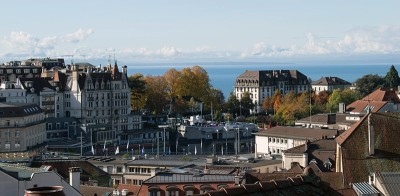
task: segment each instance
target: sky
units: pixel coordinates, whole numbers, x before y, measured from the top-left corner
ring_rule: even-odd
[[[331,62],[339,61],[382,62],[396,63],[400,61],[400,22],[399,1],[356,0],[352,1],[288,0],[271,1],[263,0],[242,1],[236,0],[152,0],[140,1],[118,0],[114,1],[108,0],[34,0],[13,0],[2,2],[0,22],[1,26],[0,37],[0,62],[41,57],[61,57],[86,61],[102,60],[116,57],[119,61],[140,63],[203,62]]]

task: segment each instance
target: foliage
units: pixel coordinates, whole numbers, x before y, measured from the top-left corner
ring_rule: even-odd
[[[272,100],[274,104],[273,106],[274,110],[274,114],[279,108],[281,103],[281,98],[282,96],[280,90],[276,90],[278,91],[275,91],[274,96],[273,94]]]
[[[167,91],[167,88],[165,80],[163,77],[159,76],[156,77],[146,76],[145,79],[147,85],[146,94],[146,104],[147,108],[150,112],[154,114],[158,114],[164,111],[165,107],[167,103],[167,100],[165,95]]]
[[[138,111],[138,110],[142,109],[145,105],[146,104],[145,101],[146,83],[142,74],[137,73],[137,74],[132,75],[127,78],[129,88],[131,89],[131,104],[132,110]]]
[[[362,98],[361,94],[357,91],[349,89],[346,89],[342,91],[338,90],[340,89],[335,89],[329,98],[329,100],[327,104],[327,110],[331,112],[336,112],[338,111],[339,103],[344,103],[347,105],[361,98]]]
[[[355,84],[356,82],[357,89],[362,96],[367,96],[365,95],[369,94],[375,90],[377,89],[375,88],[382,86],[385,82],[384,78],[376,74],[367,74],[369,75],[364,75],[364,76],[356,80]]]
[[[230,94],[226,103],[226,108],[228,113],[232,114],[236,114],[238,113],[240,109],[240,105],[239,101],[233,92],[230,92]]]
[[[395,65],[392,65],[386,75],[384,79],[385,79],[385,86],[390,88],[394,88],[398,86],[400,81],[400,79],[397,71],[394,66]]]
[[[250,114],[250,110],[253,109],[254,109],[254,103],[253,103],[251,98],[250,97],[250,93],[246,91],[242,95],[242,97],[240,101],[240,111],[241,109],[240,113],[241,115],[245,115],[245,116]]]

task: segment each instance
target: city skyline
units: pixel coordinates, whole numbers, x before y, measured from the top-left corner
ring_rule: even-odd
[[[2,17],[3,30],[0,34],[0,61],[19,60],[34,57],[61,57],[89,61],[102,60],[115,57],[125,62],[141,62],[145,63],[160,62],[260,61],[265,62],[319,62],[340,60],[386,62],[395,63],[399,62],[400,40],[400,23],[396,20],[400,15],[396,9],[400,3],[395,1],[376,2],[372,1],[341,1],[329,2],[309,1],[305,2],[291,1],[268,2],[264,1],[238,2],[226,1],[152,1],[140,2],[80,1],[18,1],[3,2]]]

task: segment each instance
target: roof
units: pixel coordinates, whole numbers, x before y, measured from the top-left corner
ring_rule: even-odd
[[[319,80],[312,82],[312,85],[351,85],[351,83],[342,79],[338,77],[332,77],[328,76],[330,77],[321,77]]]
[[[341,134],[335,139],[339,145],[343,144],[346,140],[356,129],[367,117],[369,115],[366,115],[354,124],[347,130],[345,131]]]
[[[352,184],[353,188],[355,191],[357,193],[361,195],[365,195],[378,194],[380,193],[376,188],[369,184],[365,182],[360,182],[362,183],[354,183]]]
[[[376,180],[378,180],[382,186],[382,187],[387,194],[390,195],[400,195],[400,172],[377,172],[376,175]]]
[[[338,137],[337,136],[336,140],[340,146],[343,169],[345,184],[369,181],[368,180],[369,173],[378,172],[400,172],[400,144],[398,141],[398,137],[400,133],[400,119],[400,113],[370,113],[348,130]],[[370,157],[368,147],[368,116],[374,131],[374,154]]]
[[[28,179],[30,179],[33,173],[41,172],[41,170],[37,168],[33,168],[15,164],[0,163],[0,169],[2,170],[11,176],[19,180]]]
[[[39,106],[35,104],[15,103],[0,103],[0,118],[9,117],[22,117],[36,114],[43,113],[43,111]]]
[[[80,185],[80,191],[82,195],[83,196],[92,196],[96,194],[96,195],[101,196],[105,196],[112,195],[112,191],[115,189],[111,187],[90,186],[86,185]]]
[[[276,85],[278,80],[279,81],[290,81],[290,84],[309,84],[308,77],[303,74],[297,70],[262,70],[252,71],[246,70],[246,71],[238,76],[236,80],[237,81],[243,82],[243,81],[252,83],[255,85]]]
[[[130,196],[137,195],[141,187],[140,185],[123,184],[119,184],[116,189],[120,191],[124,190],[124,189],[128,190],[127,196]]]
[[[246,173],[245,175],[246,183],[255,183],[259,181],[267,181],[283,179],[287,179],[287,178],[302,174],[305,170],[305,168],[300,168],[302,169],[297,171],[299,172],[289,172],[267,173]],[[342,173],[340,172],[315,172],[316,175],[319,176],[322,181],[329,183],[332,188],[336,190],[341,189],[343,189],[343,182]]]
[[[318,129],[312,128],[292,127],[281,126],[277,126],[267,129],[265,129],[257,133],[255,133],[255,135],[260,136],[272,136],[288,138],[309,139],[319,139],[323,137],[324,136],[332,137],[336,136],[339,132],[338,130],[330,129]]]
[[[42,90],[43,91],[46,88],[50,89],[54,91],[55,91],[55,87],[52,86],[49,82],[50,78],[19,78],[20,81],[23,88],[27,90],[27,92],[32,93],[36,93],[38,96]]]
[[[356,101],[350,104],[346,107],[346,111],[348,112],[355,113],[367,113],[368,105],[372,112],[378,112],[381,108],[387,104],[387,102],[385,101],[370,101],[360,100],[356,100]]]
[[[218,190],[211,191],[200,195],[207,195],[211,196],[216,195],[226,196],[233,195],[243,195],[247,196],[264,195],[295,195],[299,196],[318,195],[338,195],[338,193],[324,181],[321,181],[321,178],[315,174],[311,168],[306,168],[302,174],[294,176],[292,173],[291,176],[283,179],[276,179],[265,181],[259,181],[254,184],[243,184],[239,186],[231,187],[225,187]]]
[[[400,102],[400,100],[395,91],[393,90],[388,90],[380,88],[376,90],[363,98],[362,100],[367,101],[385,101],[396,102],[396,103]]]
[[[337,123],[344,124],[352,124],[355,122],[353,121],[346,120],[346,117],[350,116],[359,117],[360,115],[351,114],[335,113],[320,113],[322,114],[317,114],[310,116],[304,118],[296,121],[296,123],[310,123],[310,117],[311,119],[311,123],[314,124],[318,123],[319,124],[339,124]],[[330,122],[329,120],[329,116],[334,116],[335,118],[335,119],[334,123]]]
[[[143,184],[160,184],[167,183],[171,184],[178,183],[202,183],[221,182],[234,182],[234,179],[235,175],[227,174],[193,174],[171,173],[159,172],[154,176],[143,182]]]

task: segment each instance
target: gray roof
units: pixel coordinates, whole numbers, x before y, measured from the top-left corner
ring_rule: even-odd
[[[358,195],[366,195],[375,194],[379,194],[379,192],[376,188],[369,184],[365,182],[360,182],[362,183],[353,183],[353,188]]]
[[[255,133],[255,135],[260,136],[271,136],[287,138],[308,139],[319,139],[323,137],[324,136],[332,137],[338,135],[339,133],[337,130],[333,129],[321,129],[311,128],[291,127],[281,126],[278,126],[267,129],[261,130],[259,131],[261,132]]]
[[[235,175],[219,174],[188,174],[166,173],[159,173],[156,175],[142,183],[145,184],[158,184],[167,183],[171,184],[182,183],[202,183],[221,182],[234,182],[234,179]]]
[[[378,172],[377,174],[376,172],[376,177],[381,183],[385,192],[389,194],[390,195],[400,195],[400,172]]]
[[[15,175],[10,175],[13,177],[17,179],[30,179],[33,173],[43,172],[41,170],[37,168],[33,168],[15,164],[0,163],[0,168],[7,173],[12,174],[17,174],[14,176]]]
[[[20,117],[27,116],[35,114],[41,113],[44,111],[36,104],[16,103],[0,103],[0,117]]]

